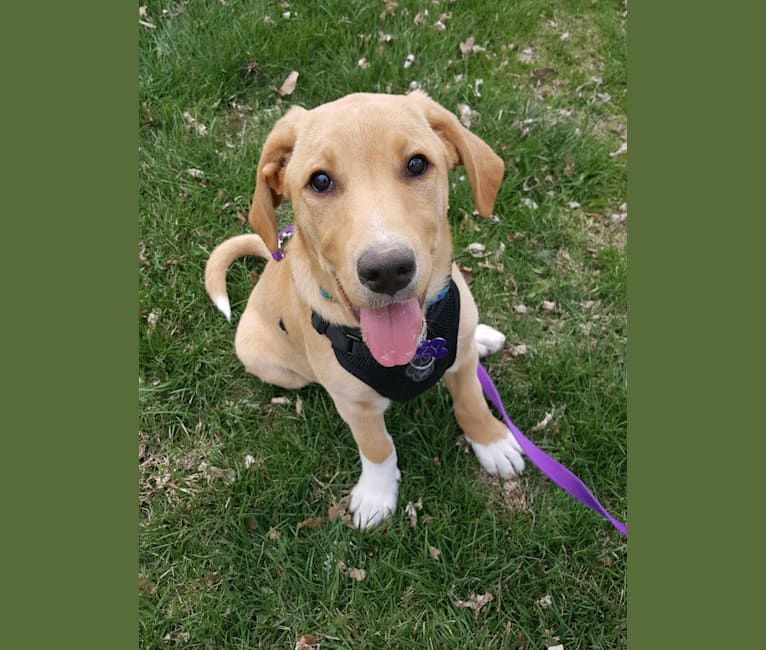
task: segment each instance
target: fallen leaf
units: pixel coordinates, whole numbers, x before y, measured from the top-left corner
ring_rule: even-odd
[[[213,587],[221,582],[221,576],[216,572],[207,572],[205,575],[205,582],[208,587]]]
[[[430,556],[433,560],[438,561],[440,557],[441,553],[441,551],[433,546],[429,546],[429,552]]]
[[[467,128],[471,128],[472,125],[478,120],[479,114],[478,112],[472,109],[466,104],[458,104],[459,118],[461,123]]]
[[[547,427],[553,418],[553,414],[551,411],[550,413],[546,412],[545,417],[539,422],[530,428],[530,432],[536,432],[540,431],[546,427]]]
[[[470,36],[466,41],[460,43],[459,46],[461,53],[464,58],[468,57],[471,54],[477,54],[485,51],[485,48],[475,44],[474,36]]]
[[[244,522],[248,530],[255,531],[257,528],[257,523],[254,518],[250,517],[245,517]]]
[[[427,9],[426,9],[417,13],[414,18],[414,25],[418,26],[422,25],[425,21],[425,19],[429,13]]]
[[[414,63],[415,59],[415,58],[414,54],[410,53],[411,54],[408,54],[405,60],[403,67],[406,69],[410,67]]]
[[[510,349],[510,354],[514,357],[525,355],[529,352],[526,344],[521,344],[516,346],[512,346]]]
[[[537,210],[539,206],[536,202],[531,199],[527,197],[525,197],[521,199],[522,206],[523,205],[533,210]]]
[[[190,168],[186,170],[187,174],[195,178],[204,178],[205,174],[202,170],[194,168]]]
[[[302,413],[303,408],[303,404],[302,400],[299,396],[297,399],[296,397],[295,410],[297,415],[301,415]]]
[[[369,64],[366,58],[362,57],[363,58],[359,59],[357,64],[359,68],[363,69],[367,69],[369,68]]]
[[[405,506],[405,513],[408,517],[410,526],[414,529],[417,525],[417,512],[415,506],[411,501]]]
[[[156,583],[153,581],[147,580],[140,575],[139,576],[139,594],[149,598],[151,598],[155,595],[156,589]]]
[[[619,155],[627,153],[628,147],[627,142],[623,142],[617,150],[609,154],[610,157],[615,157]]]
[[[551,605],[552,603],[552,598],[550,594],[546,594],[546,595],[537,601],[536,601],[539,606],[543,607],[547,607]]]
[[[542,303],[542,308],[547,311],[551,311],[555,309],[556,305],[556,303],[552,301],[543,300]]]
[[[365,579],[366,575],[366,571],[363,569],[353,568],[348,571],[348,576],[353,579],[359,582]]]
[[[250,468],[255,462],[255,458],[252,455],[248,454],[244,456],[244,465],[246,469]]]
[[[479,242],[473,242],[467,247],[467,251],[474,257],[483,257],[486,255],[485,250],[486,249],[485,245]]]
[[[523,304],[518,304],[513,307],[513,311],[517,313],[522,315],[527,313],[528,312],[528,308]]]
[[[477,617],[481,609],[494,599],[491,593],[486,593],[482,595],[473,594],[466,600],[459,600],[454,603],[456,607],[473,609]]]
[[[271,404],[280,405],[289,405],[290,403],[290,399],[286,397],[282,396],[280,397],[275,397],[271,399]]]
[[[271,541],[275,541],[279,539],[280,537],[280,532],[274,528],[272,527],[271,527],[268,532],[268,537]]]
[[[205,125],[194,118],[189,111],[184,111],[183,116],[190,128],[194,129],[198,135],[203,136],[207,136],[208,133],[207,128]]]
[[[293,70],[289,74],[278,91],[278,94],[281,96],[291,95],[294,91],[296,87],[297,81],[299,74],[297,71]]]
[[[385,8],[379,15],[379,19],[382,23],[386,18],[389,15],[394,15],[398,3],[394,0],[384,0],[385,4]]]
[[[294,650],[312,650],[314,646],[316,646],[318,642],[318,636],[311,634],[303,635],[296,641],[296,643]]]
[[[313,518],[309,518],[303,521],[298,523],[297,528],[299,531],[303,528],[307,528],[316,529],[322,526],[325,520],[321,517],[317,517]]]
[[[564,650],[564,648],[563,644],[559,644],[555,646],[550,646],[546,649],[549,650]]]
[[[530,47],[526,47],[521,50],[517,56],[518,60],[523,63],[531,63],[534,59],[534,50]]]
[[[328,520],[332,522],[338,519],[340,519],[345,526],[351,528],[355,528],[352,516],[348,509],[350,500],[350,495],[345,495],[338,503],[333,502],[328,508],[327,514]]]
[[[451,13],[442,13],[439,18],[434,24],[434,28],[440,31],[446,31],[446,24],[445,24],[447,20],[451,19],[452,15]]]

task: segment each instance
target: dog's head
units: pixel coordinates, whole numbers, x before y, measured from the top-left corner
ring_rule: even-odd
[[[483,141],[463,127],[454,115],[423,94],[418,92],[405,96],[353,94],[309,111],[296,107],[279,120],[266,140],[258,166],[256,186],[249,217],[251,225],[273,251],[277,246],[277,232],[274,210],[285,196],[292,204],[297,232],[291,262],[294,280],[305,299],[330,321],[353,325],[360,324],[370,350],[381,365],[401,365],[412,359],[421,330],[425,303],[444,287],[450,276],[452,245],[448,219],[448,169],[459,164],[466,167],[477,211],[485,217],[491,213],[504,170],[504,163]],[[322,304],[320,286],[335,297],[334,304]]]

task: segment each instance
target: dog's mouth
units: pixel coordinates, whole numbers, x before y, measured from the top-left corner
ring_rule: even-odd
[[[374,359],[384,367],[407,365],[414,357],[424,330],[423,298],[413,297],[404,300],[392,301],[382,306],[360,307],[353,304],[349,299],[340,282],[338,284],[339,293],[359,322],[364,340]]]

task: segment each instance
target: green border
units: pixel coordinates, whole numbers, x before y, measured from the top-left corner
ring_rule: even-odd
[[[754,647],[763,642],[760,627],[763,575],[758,527],[761,505],[762,423],[759,416],[763,390],[758,347],[764,329],[759,307],[765,273],[757,267],[763,255],[763,166],[762,66],[762,8],[726,5],[713,14],[707,5],[692,3],[649,9],[645,4],[631,3],[629,22],[629,208],[629,356],[630,378],[629,427],[629,637],[631,649]]]
[[[20,648],[135,648],[137,644],[136,441],[137,310],[136,277],[137,206],[136,95],[137,77],[136,6],[94,2],[40,6],[20,3],[4,8],[2,43],[5,79],[3,110],[5,167],[3,236],[5,373],[3,472],[5,588],[2,646]]]

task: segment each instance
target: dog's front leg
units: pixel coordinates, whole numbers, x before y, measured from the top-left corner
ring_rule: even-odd
[[[507,478],[520,474],[524,468],[524,462],[519,444],[504,424],[493,416],[484,397],[477,374],[478,353],[476,344],[472,337],[466,341],[461,341],[465,347],[455,364],[444,374],[444,381],[452,397],[456,419],[485,471]]]
[[[377,400],[360,402],[342,402],[336,399],[336,408],[343,419],[350,427],[360,453],[362,468],[361,476],[351,493],[350,510],[353,515],[354,524],[360,528],[371,528],[379,524],[395,511],[400,477],[395,446],[385,427],[384,413],[390,402],[386,399],[381,398]]]

